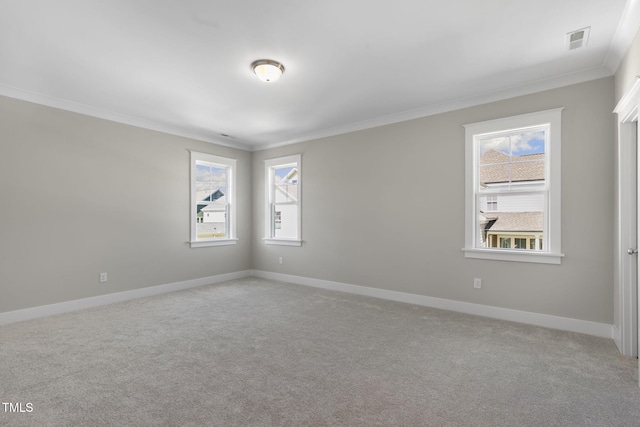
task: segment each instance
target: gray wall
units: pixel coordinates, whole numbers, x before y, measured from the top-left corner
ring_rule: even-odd
[[[7,98],[0,96],[0,312],[7,311],[244,270],[250,268],[251,222],[251,153],[146,130]],[[232,246],[191,249],[187,243],[190,236],[190,212],[189,149],[238,159],[238,245]],[[98,284],[98,272],[108,272],[107,284]]]
[[[12,99],[0,97],[0,312],[239,271],[251,268],[612,324],[614,131],[614,77],[382,127],[252,153],[150,131]],[[567,255],[560,266],[465,259],[461,250],[464,240],[464,124],[546,109],[563,106],[563,250]],[[189,249],[189,149],[238,158],[238,246]],[[263,159],[298,153],[303,153],[303,247],[264,246],[264,181]],[[473,276],[483,278],[483,290],[472,289]],[[109,272],[109,283],[98,284],[98,272]]]
[[[255,152],[253,156],[253,222],[254,238],[252,264],[255,269],[327,280],[611,324],[613,320],[613,264],[614,106],[614,77],[585,83],[405,122],[303,143]],[[562,137],[562,244],[566,256],[561,265],[550,265],[465,259],[461,250],[464,244],[464,124],[548,109],[564,106]],[[264,236],[264,159],[302,153],[303,198],[302,247],[265,246],[260,239]],[[483,278],[483,289],[475,290],[472,286],[474,277]],[[284,258],[283,265],[277,264],[280,256]]]

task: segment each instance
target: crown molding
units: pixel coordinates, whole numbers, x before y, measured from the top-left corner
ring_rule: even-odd
[[[596,67],[547,79],[538,80],[526,84],[492,92],[487,92],[449,102],[431,105],[398,113],[324,129],[298,136],[283,142],[266,145],[254,148],[250,151],[256,151],[339,135],[420,118],[442,113],[449,112],[535,93],[612,76],[613,74],[609,69],[603,66]]]
[[[247,151],[257,151],[339,135],[457,110],[535,93],[610,76],[613,74],[606,66],[601,66],[582,71],[531,82],[527,84],[492,92],[488,92],[439,104],[435,104],[402,112],[306,133],[287,140],[271,144],[251,144],[236,140],[232,142],[216,138],[181,127],[153,121],[116,112],[101,108],[0,84],[0,95],[67,111],[173,135]]]
[[[105,109],[51,96],[6,85],[0,84],[0,95],[45,106],[59,109],[79,114],[102,119],[145,129],[228,147],[248,151],[251,147],[241,142],[231,142],[216,138],[184,128],[129,115]]]
[[[604,64],[612,73],[616,72],[625,55],[629,49],[640,27],[640,0],[628,0],[609,48]]]
[[[627,93],[623,96],[616,106],[613,112],[619,115],[619,122],[623,123],[628,122],[633,122],[638,120],[640,101],[640,76],[636,76],[634,79],[634,83]]]

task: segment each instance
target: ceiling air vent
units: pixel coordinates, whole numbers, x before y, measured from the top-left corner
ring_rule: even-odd
[[[573,50],[587,46],[588,38],[589,38],[590,26],[582,29],[567,33],[566,39],[567,43],[567,50]]]

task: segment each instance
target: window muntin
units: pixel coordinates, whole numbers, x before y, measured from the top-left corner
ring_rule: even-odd
[[[494,259],[550,263],[559,263],[562,256],[560,252],[560,142],[561,108],[534,113],[466,125],[466,195],[465,256],[471,258]]]
[[[191,152],[191,180],[192,184],[191,205],[191,247],[235,244],[235,160],[203,153]]]
[[[294,155],[265,161],[266,180],[265,242],[270,244],[301,245],[301,205],[300,201],[301,187],[301,155]]]

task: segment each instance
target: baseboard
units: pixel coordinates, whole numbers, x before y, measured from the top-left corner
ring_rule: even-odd
[[[252,275],[252,269],[236,272],[166,284],[119,292],[65,302],[1,313],[0,314],[0,325],[65,313],[108,304],[136,299],[191,288],[213,284],[231,280],[244,278]]]
[[[614,341],[616,346],[621,354],[624,354],[623,349],[622,340],[622,336],[619,328],[615,325],[613,325],[612,328],[612,337]]]
[[[499,319],[608,338],[613,338],[617,346],[619,334],[613,325],[496,307],[388,290],[292,275],[256,270],[245,270],[231,273],[148,287],[48,305],[0,313],[0,325],[38,318],[151,296],[252,276],[302,285],[350,293],[464,313]]]
[[[516,310],[431,297],[395,291],[348,284],[318,279],[258,270],[253,270],[253,275],[262,278],[327,289],[401,302],[442,309],[527,324],[555,329],[581,333],[610,339],[614,337],[613,325]]]

